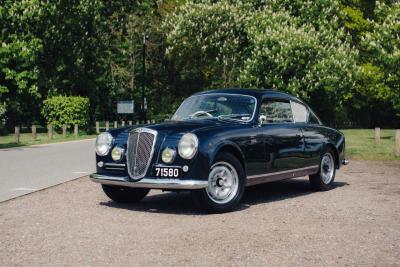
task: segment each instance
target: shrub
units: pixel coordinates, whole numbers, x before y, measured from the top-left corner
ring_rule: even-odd
[[[87,126],[89,118],[89,99],[84,97],[66,96],[54,96],[48,98],[44,100],[41,112],[47,123],[49,124],[51,123],[54,127],[59,128],[64,124],[69,125],[77,124],[80,126]]]

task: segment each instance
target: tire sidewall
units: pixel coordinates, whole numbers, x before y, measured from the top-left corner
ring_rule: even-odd
[[[320,157],[319,170],[317,174],[313,177],[312,177],[314,181],[313,182],[317,187],[317,189],[325,191],[331,189],[333,186],[334,180],[335,180],[337,164],[336,165],[335,155],[331,148],[327,148],[324,153],[322,153]],[[333,168],[333,176],[330,182],[327,184],[323,181],[322,174],[322,160],[325,155],[329,153],[330,154],[333,160],[334,167]]]

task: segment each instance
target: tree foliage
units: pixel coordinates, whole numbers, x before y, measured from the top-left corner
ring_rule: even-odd
[[[40,1],[32,0],[24,0],[20,1],[4,0],[0,6],[0,28],[2,29],[0,35],[0,106],[6,109],[5,115],[9,123],[13,124],[21,122],[24,117],[33,117],[37,115],[34,107],[41,96],[38,84],[39,70],[37,63],[39,57],[43,50],[43,42],[37,35],[38,25],[42,17],[42,5]]]
[[[134,99],[140,108],[142,80],[144,80],[150,115],[171,113],[183,98],[197,91],[220,87],[261,87],[290,92],[306,100],[328,124],[336,124],[341,121],[351,121],[363,127],[397,125],[400,116],[399,79],[399,4],[390,0],[223,0],[142,0],[138,1],[74,0],[41,1],[37,0],[0,0],[0,119],[5,121],[9,129],[20,123],[42,122],[45,118],[41,113],[43,101],[54,96],[86,96],[90,102],[89,120],[116,120],[116,101],[126,99]],[[146,33],[145,76],[143,76],[143,33]]]
[[[365,87],[363,93],[371,96],[377,99],[390,102],[400,116],[400,3],[396,3],[391,6],[382,3],[378,3],[376,9],[376,17],[380,18],[380,21],[371,21],[371,32],[366,33],[363,37],[361,41],[362,48],[368,56],[369,61],[362,65],[363,81],[370,86]]]
[[[340,106],[344,100],[348,100],[352,96],[351,91],[354,86],[358,73],[357,62],[358,52],[351,47],[348,36],[339,25],[340,10],[338,5],[334,5],[327,1],[321,1],[315,6],[314,1],[296,2],[276,0],[250,4],[236,1],[200,2],[190,2],[181,7],[175,15],[171,17],[166,26],[170,28],[167,40],[170,45],[167,52],[176,54],[180,57],[186,59],[194,56],[200,61],[205,58],[205,67],[210,66],[215,74],[224,77],[223,86],[236,85],[254,88],[267,88],[289,92],[308,100],[312,94],[318,92],[326,93],[332,106]]]

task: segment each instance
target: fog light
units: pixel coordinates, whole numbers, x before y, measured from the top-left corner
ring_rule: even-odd
[[[114,161],[120,161],[122,159],[124,151],[124,149],[117,146],[115,147],[114,147],[111,153],[111,156]]]
[[[162,153],[162,161],[165,163],[172,163],[174,159],[175,155],[175,150],[174,150],[170,148],[165,148]]]
[[[103,161],[100,161],[97,163],[98,167],[102,168],[104,165]]]

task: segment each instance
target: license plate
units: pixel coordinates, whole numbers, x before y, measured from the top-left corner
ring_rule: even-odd
[[[154,169],[154,173],[155,177],[166,178],[180,178],[181,176],[181,167],[171,167],[155,166]]]

